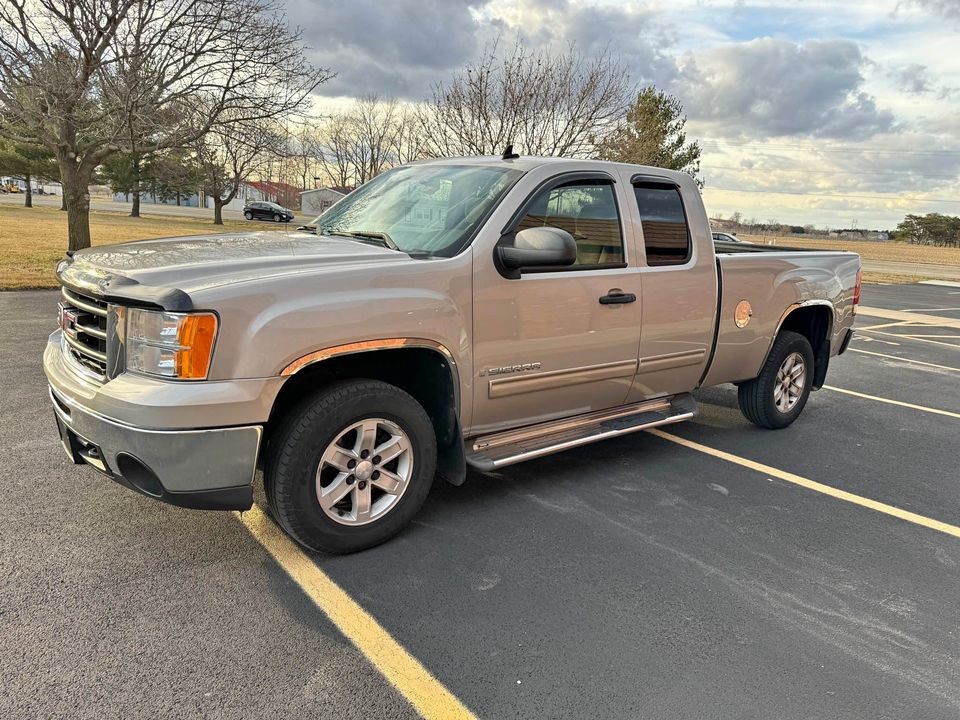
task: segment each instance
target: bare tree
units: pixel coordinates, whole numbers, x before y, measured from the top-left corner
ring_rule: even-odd
[[[310,180],[316,176],[322,154],[322,141],[320,128],[315,121],[307,121],[302,123],[298,123],[289,133],[285,155],[288,162],[292,167],[293,172],[300,182],[300,190],[306,190],[310,188]]]
[[[308,65],[300,32],[291,30],[282,18],[276,0],[4,0],[0,5],[0,134],[14,140],[40,143],[54,151],[59,163],[68,212],[69,250],[90,246],[88,187],[96,167],[114,152],[123,151],[142,154],[193,143],[226,116],[237,122],[252,122],[296,112],[305,97],[331,74]]]
[[[237,196],[241,185],[263,166],[267,159],[283,151],[283,136],[276,124],[268,120],[227,123],[211,131],[197,141],[194,146],[204,193],[212,198],[214,203],[214,224],[223,225],[222,208]]]
[[[354,134],[353,151],[353,163],[356,170],[358,183],[363,183],[375,177],[388,167],[394,164],[392,155],[399,131],[400,109],[396,99],[383,100],[374,93],[357,100],[351,113]]]
[[[363,184],[388,168],[426,156],[425,145],[418,116],[415,111],[393,99],[384,99],[374,94],[357,99],[350,108],[330,115],[323,130],[322,155],[325,173],[334,186],[347,186],[351,184]]]
[[[592,151],[592,138],[602,136],[624,113],[630,86],[626,69],[607,52],[587,59],[573,45],[561,53],[528,50],[518,41],[509,53],[500,53],[499,42],[489,45],[477,62],[456,73],[449,82],[435,85],[431,99],[421,108],[420,119],[429,153],[442,156],[499,154],[509,142],[525,154],[544,155],[587,156]]]
[[[417,112],[414,108],[404,107],[400,112],[397,119],[397,129],[393,136],[393,146],[392,151],[396,163],[400,165],[428,157],[428,141],[424,129],[419,121]]]
[[[333,187],[348,187],[353,184],[355,177],[355,169],[353,164],[354,150],[354,141],[353,120],[345,113],[336,113],[327,120],[323,132],[322,155],[324,172]]]

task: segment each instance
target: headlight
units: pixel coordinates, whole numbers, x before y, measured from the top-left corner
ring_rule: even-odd
[[[152,375],[181,379],[205,379],[208,373],[217,329],[217,317],[212,313],[176,313],[128,308],[126,334],[126,368],[131,371]]]

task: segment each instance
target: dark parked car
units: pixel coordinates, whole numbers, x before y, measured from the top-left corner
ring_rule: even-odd
[[[244,217],[248,220],[258,219],[269,220],[276,222],[289,222],[295,218],[293,211],[278,204],[271,202],[248,202],[244,208]]]

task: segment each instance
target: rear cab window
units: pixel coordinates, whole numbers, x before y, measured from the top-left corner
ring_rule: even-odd
[[[679,188],[672,184],[642,181],[634,183],[634,193],[640,217],[647,263],[650,267],[682,265],[690,260],[692,252],[691,237]]]

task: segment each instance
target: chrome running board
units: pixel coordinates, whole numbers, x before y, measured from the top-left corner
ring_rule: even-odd
[[[679,395],[615,408],[478,437],[468,441],[466,464],[479,470],[487,471],[602,440],[690,419],[697,414],[696,402],[688,392]]]

